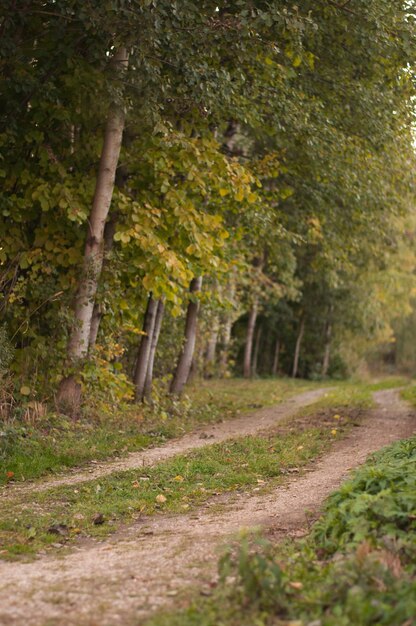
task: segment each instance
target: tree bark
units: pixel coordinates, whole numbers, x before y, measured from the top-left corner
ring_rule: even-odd
[[[219,372],[222,377],[226,374],[228,366],[228,362],[232,331],[234,320],[235,312],[228,311],[225,315],[225,319],[222,324],[221,337],[221,349],[219,359]],[[227,294],[227,298],[230,304],[236,308],[235,298],[236,290],[236,268],[232,272],[226,288]]]
[[[274,354],[272,369],[272,375],[275,376],[277,375],[278,367],[279,363],[280,349],[280,340],[278,337],[276,340]]]
[[[104,133],[104,138],[93,201],[88,223],[88,233],[85,248],[83,264],[74,305],[74,325],[69,339],[67,353],[69,363],[73,363],[87,356],[95,298],[103,262],[103,239],[104,229],[112,197],[116,172],[120,151],[125,120],[124,109],[121,105],[112,104],[110,108]],[[62,381],[57,397],[58,405],[63,406],[74,400],[74,376],[70,377]],[[119,72],[124,71],[128,63],[128,51],[124,48],[119,48],[112,59],[112,63],[116,64]]]
[[[103,313],[101,303],[95,301],[91,322],[88,350],[89,354],[94,350],[99,329]],[[107,262],[107,256],[112,249],[116,224],[115,216],[113,215],[105,225],[104,232],[104,246],[103,269]]]
[[[145,384],[149,361],[149,357],[151,349],[151,344],[153,339],[156,317],[156,313],[158,304],[151,294],[149,296],[143,323],[143,332],[146,333],[142,335],[139,347],[134,370],[133,381],[135,385],[135,401],[139,402],[143,400]]]
[[[325,333],[325,344],[323,361],[322,368],[322,375],[327,376],[330,360],[331,337],[332,333],[332,323],[328,320],[326,324]]]
[[[154,362],[163,318],[165,309],[163,300],[161,298],[157,304],[157,308],[153,332],[151,341],[149,354],[144,389],[144,398],[150,398],[151,396],[153,377]]]
[[[216,354],[216,350],[218,339],[219,332],[219,328],[218,319],[214,319],[212,324],[212,328],[207,344],[205,354],[205,364],[204,368],[206,377],[212,376],[215,370]]]
[[[252,371],[252,375],[257,376],[259,351],[262,333],[262,326],[259,326],[257,330],[254,351],[253,356]]]
[[[296,379],[298,372],[298,368],[300,352],[301,345],[304,333],[305,323],[305,319],[303,315],[300,322],[299,330],[296,342],[294,358],[293,364],[292,377]]]
[[[222,377],[226,374],[227,370],[229,353],[232,331],[233,320],[231,314],[229,314],[226,319],[223,330],[222,335],[222,347],[220,355],[219,371]]]
[[[243,374],[244,378],[250,378],[252,374],[251,364],[252,360],[253,342],[255,327],[258,311],[258,299],[256,298],[250,310],[249,314],[244,354],[243,370]]]
[[[89,347],[88,349],[89,353],[93,352],[95,346],[102,317],[102,308],[100,303],[95,302],[92,316],[91,323],[89,339]]]
[[[185,342],[182,350],[180,354],[172,382],[170,388],[170,392],[175,395],[180,395],[188,379],[192,362],[196,338],[197,322],[199,307],[199,300],[191,300],[188,305],[186,318],[185,333]],[[197,277],[192,280],[190,284],[190,294],[196,294],[201,290],[202,284],[202,277]]]

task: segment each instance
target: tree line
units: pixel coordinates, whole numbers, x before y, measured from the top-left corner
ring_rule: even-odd
[[[380,0],[339,2],[321,0],[294,5],[283,0],[214,2],[147,0],[62,1],[6,0],[1,11],[2,125],[1,133],[0,262],[1,370],[14,398],[55,398],[61,410],[77,413],[86,393],[97,391],[115,398],[151,399],[153,378],[167,378],[171,394],[180,395],[193,371],[206,376],[286,374],[308,376],[345,375],[372,342],[390,339],[392,321],[410,311],[415,268],[412,211],[415,197],[413,136],[415,81],[415,3]]]

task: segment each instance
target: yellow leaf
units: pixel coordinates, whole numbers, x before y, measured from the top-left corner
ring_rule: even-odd
[[[220,196],[223,197],[229,194],[229,190],[225,188],[220,188],[219,191]]]
[[[331,432],[332,435],[335,436],[337,435],[337,429],[332,429]]]
[[[165,503],[167,499],[166,498],[163,494],[160,494],[156,496],[156,502],[159,503]]]
[[[335,414],[333,417],[333,419],[337,419],[338,420],[340,419],[340,415],[339,414]]]
[[[31,389],[27,386],[22,386],[20,389],[20,394],[24,396],[29,396],[31,392]]]
[[[184,481],[184,477],[180,475],[178,475],[174,477],[174,480],[178,482],[182,482]]]

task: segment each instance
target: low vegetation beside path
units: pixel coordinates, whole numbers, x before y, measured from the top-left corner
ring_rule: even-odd
[[[322,518],[315,524],[309,537],[277,546],[264,539],[253,541],[247,540],[230,548],[220,563],[221,581],[210,597],[200,598],[180,613],[161,615],[147,622],[146,626],[275,626],[413,626],[416,611],[416,437],[394,444],[376,454],[329,498]]]

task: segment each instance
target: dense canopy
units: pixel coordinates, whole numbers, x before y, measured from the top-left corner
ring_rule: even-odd
[[[109,404],[151,397],[153,374],[162,388],[180,395],[192,371],[206,376],[283,374],[308,377],[345,376],[371,352],[400,362],[400,350],[392,353],[392,340],[408,331],[415,286],[415,181],[414,124],[416,7],[414,2],[380,0],[308,1],[295,5],[284,0],[267,1],[67,0],[24,0],[16,11],[14,0],[4,0],[0,19],[1,115],[0,276],[0,371],[12,403],[56,400],[61,411],[75,413],[97,396]],[[412,369],[416,357],[404,364]]]

